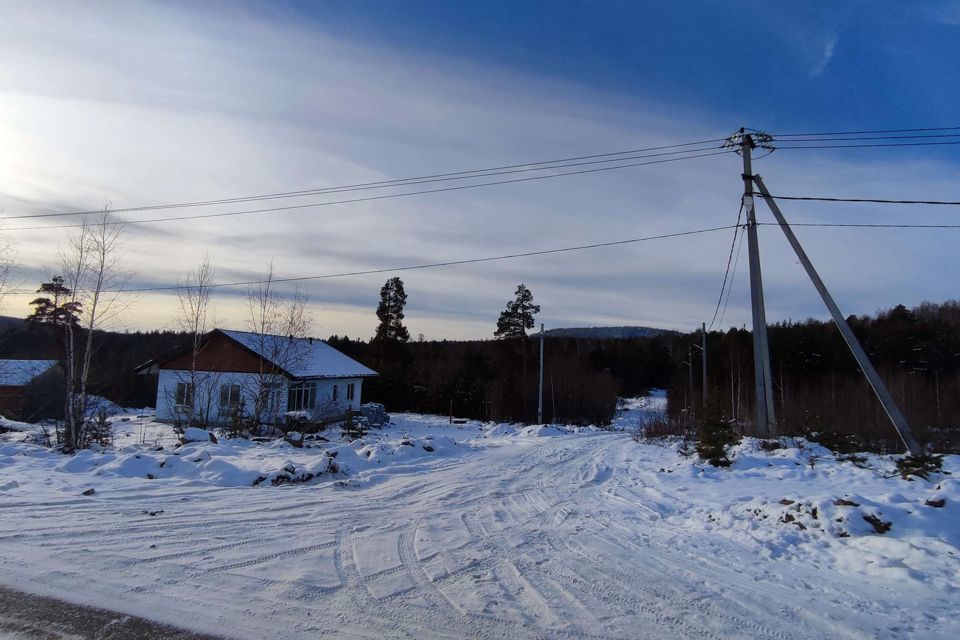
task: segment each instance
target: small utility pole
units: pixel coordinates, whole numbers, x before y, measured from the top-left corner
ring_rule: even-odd
[[[689,383],[689,403],[692,409],[694,403],[693,399],[694,395],[694,377],[692,361],[693,346],[691,344],[688,348],[688,362],[687,360]]]
[[[702,340],[701,344],[702,358],[702,401],[704,413],[706,413],[706,409],[708,397],[707,376],[707,355],[706,332],[706,328],[705,323],[702,323]]]
[[[755,385],[756,393],[756,415],[755,419],[757,432],[762,437],[777,436],[777,430],[773,398],[773,390],[768,343],[756,217],[753,196],[752,150],[755,145],[752,137],[740,128],[740,145],[743,162],[743,172],[742,177],[744,185],[743,205],[747,215],[747,226],[751,295]]]
[[[544,373],[544,323],[541,323],[540,338],[540,353],[539,376],[538,409],[538,424],[543,424],[543,395]]]

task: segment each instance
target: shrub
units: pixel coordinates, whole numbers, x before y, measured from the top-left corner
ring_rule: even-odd
[[[343,423],[341,427],[341,431],[343,438],[352,441],[363,437],[367,434],[368,426],[365,419],[356,417],[352,410],[348,409]]]
[[[94,444],[104,447],[112,446],[113,442],[113,434],[111,425],[108,423],[105,410],[100,409],[95,416],[85,421],[83,430],[81,446],[87,446]]]
[[[672,419],[668,416],[664,414],[658,414],[657,416],[650,418],[636,426],[631,432],[634,440],[638,442],[670,437],[681,437],[685,438],[691,435],[690,431],[682,421]]]
[[[722,412],[718,412],[702,420],[698,427],[698,438],[696,449],[699,456],[713,466],[722,467],[729,467],[732,461],[727,455],[727,447],[734,445],[740,441],[741,437],[734,429],[732,424],[726,419]]]
[[[943,455],[922,454],[917,456],[908,455],[896,460],[896,466],[903,479],[909,480],[911,476],[915,476],[925,479],[929,479],[929,475],[933,473],[939,473],[942,469]]]

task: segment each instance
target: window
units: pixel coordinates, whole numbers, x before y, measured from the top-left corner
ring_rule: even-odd
[[[180,382],[176,384],[175,397],[175,404],[179,406],[193,406],[193,388],[191,383]]]
[[[307,410],[315,408],[316,390],[316,382],[303,382],[297,384],[291,385],[289,389],[287,411],[298,411]]]
[[[347,400],[355,400],[355,383],[348,383],[346,392]]]
[[[332,401],[336,402],[338,399],[338,385],[334,384],[332,387]]]
[[[219,405],[221,409],[235,409],[239,406],[241,389],[239,385],[233,384],[225,384],[220,386],[220,403]]]

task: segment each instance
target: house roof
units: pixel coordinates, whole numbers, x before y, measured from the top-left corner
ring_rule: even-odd
[[[258,355],[295,378],[341,378],[378,376],[376,372],[342,353],[320,340],[308,338],[292,338],[288,336],[264,335],[248,332],[225,330],[216,330]]]
[[[56,360],[22,360],[2,359],[0,362],[0,386],[24,386],[37,377],[58,364]]]

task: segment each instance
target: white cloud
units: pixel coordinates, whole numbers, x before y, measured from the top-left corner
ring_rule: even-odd
[[[810,75],[815,76],[821,75],[834,56],[836,45],[838,41],[838,35],[832,34],[823,44],[821,53],[819,58],[814,66],[810,71]]]
[[[595,153],[707,138],[734,126],[692,109],[633,100],[470,63],[388,50],[369,42],[346,42],[316,29],[278,19],[262,23],[231,4],[194,14],[164,5],[118,4],[98,13],[88,4],[14,4],[0,25],[0,173],[4,176],[0,204],[3,213],[95,208],[108,198],[115,207],[303,189]],[[730,156],[530,183],[279,213],[130,228],[127,261],[141,283],[170,284],[208,248],[221,280],[241,280],[257,274],[274,257],[280,276],[338,273],[527,251],[733,224],[741,188],[739,158]],[[401,273],[409,295],[407,319],[412,333],[436,337],[490,337],[500,310],[519,281],[532,287],[548,325],[635,323],[691,328],[712,315],[731,238],[725,233],[510,261]],[[865,313],[888,304],[951,296],[946,281],[913,281],[909,274],[938,260],[941,239],[908,245],[895,236],[805,229],[801,232],[846,312]],[[944,190],[956,172],[940,165],[906,168],[897,164],[826,162],[784,152],[757,163],[758,171],[769,170],[771,189],[798,193],[883,194],[898,182]],[[389,274],[305,282],[317,310],[316,334],[372,335],[379,287]],[[770,319],[823,312],[772,228],[762,231]],[[126,319],[126,326],[172,327],[175,315],[173,297],[143,294]],[[46,265],[63,232],[49,230],[14,233],[27,269]],[[217,297],[217,314],[226,326],[242,325],[242,295],[225,291]],[[727,322],[748,322],[744,254]]]

